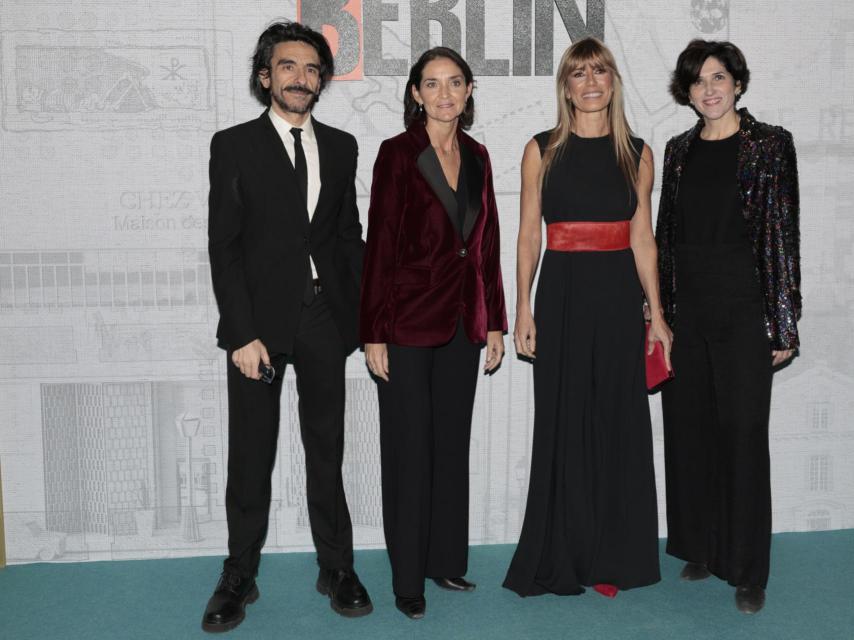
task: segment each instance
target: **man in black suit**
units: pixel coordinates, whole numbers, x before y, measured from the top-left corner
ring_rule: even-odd
[[[251,91],[268,108],[259,118],[216,133],[210,147],[209,247],[213,286],[220,313],[217,341],[228,352],[229,450],[226,504],[230,551],[221,577],[201,622],[205,631],[224,631],[236,627],[244,618],[246,605],[259,597],[255,579],[267,530],[278,427],[282,378],[287,362],[295,368],[299,400],[299,420],[306,461],[308,512],[320,570],[316,589],[330,597],[332,609],[345,616],[362,616],[373,610],[370,598],[353,570],[352,526],[344,494],[341,470],[344,443],[345,359],[357,346],[358,291],[363,251],[355,190],[357,144],[353,136],[312,119],[311,109],[333,74],[333,57],[324,36],[298,23],[274,23],[260,36],[253,59]]]

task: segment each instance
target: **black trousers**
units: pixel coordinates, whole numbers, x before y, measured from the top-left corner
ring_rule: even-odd
[[[393,590],[398,596],[411,597],[423,594],[425,577],[459,577],[466,574],[468,554],[469,454],[472,413],[477,379],[480,347],[470,342],[459,325],[455,336],[448,344],[437,347],[409,347],[388,344],[389,382],[378,380],[384,530],[393,576]]]
[[[683,246],[677,251],[678,285],[672,361],[676,377],[662,388],[662,402],[664,423],[668,534],[667,553],[688,561],[706,563],[712,573],[734,585],[767,586],[771,537],[771,498],[768,432],[772,379],[771,352],[764,326],[762,303],[749,246],[720,245],[707,247]]]
[[[308,513],[319,566],[331,569],[351,567],[353,562],[352,526],[345,498],[341,471],[344,443],[345,363],[347,355],[339,332],[332,319],[324,294],[320,292],[310,304],[303,306],[292,355],[271,354],[271,361],[276,370],[276,379],[270,384],[245,378],[231,361],[231,351],[228,355],[229,446],[226,508],[229,536],[229,556],[224,562],[225,569],[246,577],[257,576],[261,550],[267,533],[271,495],[271,477],[275,460],[279,423],[282,380],[286,364],[290,362],[294,366],[297,384],[299,421],[306,462]]]

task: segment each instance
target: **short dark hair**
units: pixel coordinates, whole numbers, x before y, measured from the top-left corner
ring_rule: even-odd
[[[736,98],[736,102],[746,91],[749,83],[750,73],[744,55],[738,47],[727,41],[708,41],[696,39],[691,41],[678,57],[676,68],[672,74],[669,88],[671,94],[676,102],[681,105],[688,105],[690,101],[690,87],[698,78],[703,65],[708,57],[713,57],[721,62],[739,87],[740,91]]]
[[[297,22],[275,22],[269,25],[259,38],[252,59],[252,70],[250,80],[250,92],[260,102],[268,108],[271,104],[270,90],[264,87],[260,80],[260,73],[265,70],[270,74],[273,50],[278,43],[294,41],[303,42],[313,47],[317,52],[320,62],[320,86],[318,90],[318,96],[334,74],[334,59],[328,43],[322,34],[308,27]]]
[[[407,129],[414,122],[424,117],[419,105],[412,95],[412,87],[420,88],[424,69],[429,62],[441,58],[449,59],[461,69],[467,86],[474,83],[473,74],[470,67],[460,54],[451,48],[439,46],[425,51],[411,68],[404,93],[404,124]],[[462,114],[459,117],[459,124],[463,130],[469,129],[473,124],[475,108],[473,94],[469,96]]]

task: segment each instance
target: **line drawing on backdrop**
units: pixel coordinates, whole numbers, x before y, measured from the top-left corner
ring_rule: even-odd
[[[105,3],[105,14],[60,12],[47,7],[42,23],[21,14],[20,3],[0,8],[0,62],[3,105],[0,130],[0,437],[8,562],[16,563],[220,554],[225,547],[223,496],[226,458],[224,369],[211,337],[215,320],[204,228],[209,133],[257,112],[240,96],[253,29],[271,19],[260,6],[244,15],[218,0],[199,17],[178,6],[154,17],[150,6],[119,22],[108,12],[127,13],[118,3]],[[758,116],[792,129],[798,145],[803,212],[804,288],[811,310],[803,322],[804,348],[797,367],[777,375],[772,402],[773,517],[776,531],[854,527],[854,407],[849,397],[854,369],[845,354],[854,349],[854,260],[851,256],[850,176],[854,167],[854,88],[843,80],[854,64],[854,22],[826,16],[854,16],[840,0],[817,1],[804,21],[802,2],[779,5],[778,18],[799,27],[783,34],[749,35],[763,17],[759,5],[712,0],[649,3],[631,0],[603,4],[606,40],[624,70],[631,121],[653,147],[660,168],[666,138],[685,127],[665,91],[676,53],[690,37],[740,40],[765,58],[771,77],[756,77],[747,100]],[[530,367],[509,356],[498,374],[479,384],[472,431],[471,542],[500,543],[517,537],[526,493],[533,406]],[[552,81],[549,76],[478,76],[478,113],[473,134],[493,150],[510,321],[513,325],[515,233],[520,153],[528,137],[554,121]],[[347,363],[347,444],[344,473],[359,548],[382,546],[376,404],[363,364],[355,358]],[[357,188],[364,221],[372,160],[380,141],[400,126],[402,79],[394,76],[367,76],[333,86],[337,100],[320,102],[326,120],[357,135],[361,147]],[[311,547],[304,501],[304,464],[295,421],[282,421],[268,550],[303,550]],[[512,33],[512,7],[508,3],[487,15],[486,52],[513,64],[512,37],[499,36],[498,23]],[[383,51],[401,59],[411,53],[407,3],[398,2],[402,21],[382,23]],[[805,88],[826,96],[817,111],[799,90],[782,103],[769,99],[793,70],[801,74]],[[296,400],[293,377],[286,377],[282,401],[290,408]],[[198,432],[188,439],[176,418],[199,419]],[[657,397],[650,405],[656,437],[660,439],[661,419]],[[296,16],[296,2],[285,2],[281,11]],[[467,2],[453,8],[462,20]],[[557,17],[555,42],[564,37]]]

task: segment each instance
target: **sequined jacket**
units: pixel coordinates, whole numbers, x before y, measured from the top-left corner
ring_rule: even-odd
[[[796,156],[792,135],[785,129],[756,121],[745,109],[740,109],[741,124],[738,157],[738,178],[742,207],[756,263],[756,270],[764,300],[765,326],[773,350],[793,349],[799,346],[797,321],[801,316],[799,233],[799,195]],[[666,320],[672,328],[676,315],[677,266],[675,258],[677,231],[676,202],[680,179],[691,144],[700,133],[703,123],[701,119],[693,128],[672,138],[666,146],[662,186],[656,230],[661,298]]]

